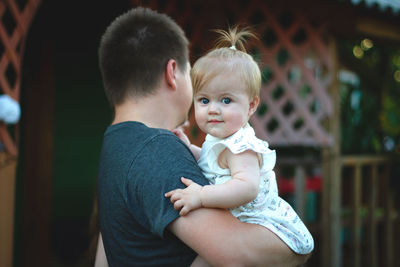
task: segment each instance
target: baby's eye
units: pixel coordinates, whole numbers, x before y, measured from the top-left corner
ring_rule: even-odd
[[[229,104],[231,101],[231,99],[229,98],[223,98],[222,101],[223,104]]]
[[[210,101],[206,98],[201,98],[200,101],[202,104],[208,104],[209,102]]]

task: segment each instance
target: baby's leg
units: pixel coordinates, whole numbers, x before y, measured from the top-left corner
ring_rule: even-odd
[[[191,265],[191,267],[210,267],[212,266],[208,264],[202,257],[198,256],[196,258]]]

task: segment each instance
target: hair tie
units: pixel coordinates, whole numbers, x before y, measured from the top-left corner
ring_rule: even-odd
[[[233,50],[237,50],[235,46],[235,45],[230,46],[232,47],[228,47]]]

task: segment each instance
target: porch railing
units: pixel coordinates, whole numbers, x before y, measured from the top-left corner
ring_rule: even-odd
[[[393,164],[393,159],[385,156],[369,156],[339,156],[339,177],[332,177],[328,179],[338,179],[340,188],[334,196],[327,187],[314,192],[318,197],[313,200],[319,203],[313,203],[316,213],[314,222],[307,221],[307,216],[309,212],[310,192],[306,185],[313,171],[321,169],[323,159],[294,157],[290,158],[279,158],[277,162],[277,174],[278,180],[285,176],[281,174],[285,170],[290,169],[290,178],[293,188],[291,195],[295,210],[305,222],[316,239],[316,247],[312,257],[306,266],[350,266],[354,267],[365,266],[386,266],[390,267],[395,265],[394,252],[395,248],[394,231],[394,225],[399,216],[394,203],[394,191],[390,184],[391,171]],[[336,202],[339,210],[333,213],[342,215],[336,220],[330,220],[326,226],[323,222],[323,209],[330,207],[322,204],[322,199],[327,197],[330,202]],[[331,259],[325,259],[321,253],[326,245],[330,246],[327,251],[338,246],[339,252],[335,255],[330,255]],[[331,239],[330,245],[320,241],[328,236],[332,229],[337,229],[335,235],[339,238]],[[333,227],[329,224],[339,222],[339,227]],[[323,172],[321,179],[330,176]],[[331,244],[335,241],[339,244]]]
[[[342,195],[339,199],[342,204],[342,240],[343,266],[369,266],[373,267],[380,266],[394,266],[393,249],[394,245],[393,234],[393,225],[397,215],[394,208],[394,193],[390,185],[390,177],[392,162],[391,158],[382,156],[341,156],[342,174],[341,173]],[[345,241],[346,228],[349,232],[347,245]]]

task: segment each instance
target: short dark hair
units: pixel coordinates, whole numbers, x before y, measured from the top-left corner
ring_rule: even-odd
[[[116,18],[108,27],[102,37],[99,48],[99,64],[106,95],[109,101],[112,106],[122,103],[127,96],[144,96],[153,93],[161,78],[167,63],[171,59],[177,60],[178,68],[184,73],[187,68],[187,63],[189,60],[188,41],[183,31],[170,17],[147,8],[139,7],[130,10]]]

